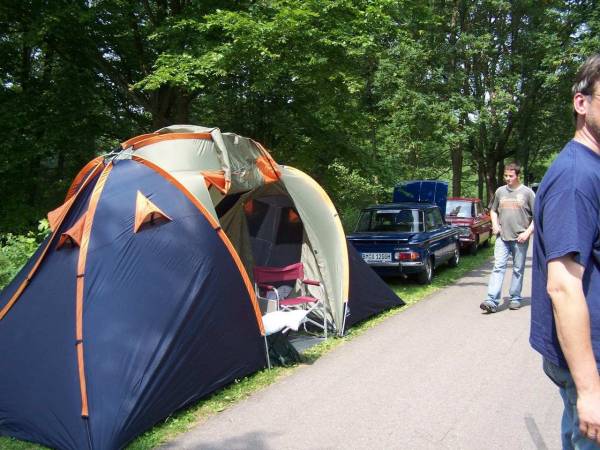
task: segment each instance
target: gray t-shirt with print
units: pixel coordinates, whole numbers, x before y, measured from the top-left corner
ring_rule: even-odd
[[[512,190],[505,185],[496,190],[493,203],[491,209],[498,214],[498,220],[501,227],[501,238],[506,241],[515,241],[520,233],[526,230],[529,226],[532,220],[533,215],[535,194],[531,189],[521,184],[517,189]]]

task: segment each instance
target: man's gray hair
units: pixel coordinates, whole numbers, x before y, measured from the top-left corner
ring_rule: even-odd
[[[575,81],[572,87],[572,94],[573,96],[579,93],[586,95],[593,95],[596,82],[600,80],[600,54],[596,54],[589,57],[579,69],[576,76]]]

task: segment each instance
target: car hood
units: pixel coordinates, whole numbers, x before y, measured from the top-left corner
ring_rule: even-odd
[[[404,202],[432,203],[437,205],[442,213],[446,210],[448,188],[448,183],[444,181],[434,180],[414,180],[412,181],[405,181],[400,183],[394,188],[393,195],[393,202],[397,203]]]

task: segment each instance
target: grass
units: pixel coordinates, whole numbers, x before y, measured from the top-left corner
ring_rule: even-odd
[[[211,416],[248,397],[254,393],[272,384],[279,379],[292,373],[298,366],[276,367],[270,370],[264,370],[236,381],[187,409],[176,413],[137,438],[126,448],[129,450],[145,450],[152,449],[182,433]],[[463,256],[458,267],[452,268],[445,266],[436,269],[432,284],[428,285],[419,285],[411,281],[388,280],[388,283],[395,293],[405,301],[406,306],[389,310],[352,327],[344,337],[327,340],[305,351],[303,355],[307,363],[313,362],[336,347],[362,334],[367,330],[425,298],[429,295],[449,285],[467,273],[481,266],[492,256],[493,248],[482,248],[476,256]],[[40,450],[46,447],[10,438],[0,437],[0,448],[4,450]]]

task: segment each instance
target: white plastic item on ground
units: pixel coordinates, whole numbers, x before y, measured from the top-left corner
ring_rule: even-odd
[[[266,335],[270,335],[278,332],[284,329],[290,329],[297,331],[299,327],[305,319],[308,311],[300,310],[295,310],[291,311],[275,311],[266,314],[262,317]]]

